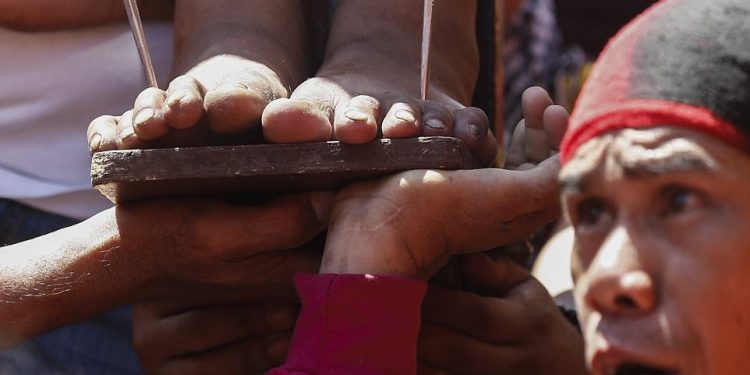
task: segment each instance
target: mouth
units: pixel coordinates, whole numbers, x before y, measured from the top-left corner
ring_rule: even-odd
[[[679,371],[673,370],[663,369],[635,363],[623,363],[617,367],[613,374],[614,375],[679,375]]]

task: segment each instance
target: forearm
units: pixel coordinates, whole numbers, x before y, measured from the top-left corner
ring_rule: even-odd
[[[121,245],[113,208],[79,224],[38,238],[0,249],[0,350],[49,330],[94,316],[116,306],[133,302],[137,291],[144,294],[153,275],[136,249],[125,249]]]
[[[12,29],[27,31],[44,31],[81,28],[126,21],[124,6],[122,0],[68,0],[64,1],[54,0],[0,0],[0,26]],[[173,16],[174,0],[138,0],[141,16],[146,19],[163,20],[169,20]]]

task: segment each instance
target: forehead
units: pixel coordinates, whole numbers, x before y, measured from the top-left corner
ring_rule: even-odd
[[[597,175],[618,178],[644,178],[677,173],[696,172],[716,173],[723,170],[747,171],[750,159],[748,155],[711,137],[695,131],[673,127],[664,126],[645,129],[624,129],[604,134],[590,140],[580,147],[563,169],[560,177],[563,190],[580,189],[587,180]]]

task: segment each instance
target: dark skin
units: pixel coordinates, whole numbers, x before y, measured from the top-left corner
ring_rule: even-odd
[[[418,356],[420,375],[442,374],[548,374],[553,367],[558,375],[576,375],[585,374],[581,337],[559,312],[542,286],[522,267],[505,257],[493,260],[483,255],[470,255],[459,262],[466,282],[483,291],[482,295],[471,292],[446,289],[430,285],[423,304]],[[144,369],[149,374],[165,375],[217,371],[226,374],[260,374],[284,362],[298,310],[295,305],[240,303],[229,305],[190,306],[189,302],[174,300],[138,306],[134,316],[134,344]]]
[[[557,162],[554,158],[529,171],[490,170],[467,172],[447,172],[440,178],[424,179],[425,171],[408,172],[376,182],[356,185],[339,194],[334,223],[344,223],[330,228],[323,273],[333,266],[343,273],[376,273],[429,278],[456,249],[484,249],[522,237],[556,215],[556,180]],[[494,373],[549,374],[551,369],[562,375],[586,374],[581,337],[562,317],[544,288],[523,268],[504,257],[494,261],[482,255],[469,255],[460,265],[467,282],[484,294],[430,287],[423,305],[419,353],[420,374],[473,374]],[[259,305],[219,306],[180,301],[176,310],[174,301],[137,307],[134,327],[136,349],[147,372],[153,374],[181,373],[187,369],[221,369],[223,373],[260,373],[283,362],[289,336],[289,315],[296,315],[295,307],[277,308],[286,318],[286,325],[274,326],[264,322],[266,315],[248,311],[268,308]],[[532,89],[523,96],[527,119],[519,127],[518,144],[513,147],[509,157],[517,169],[531,168],[554,152],[549,147],[558,141],[568,115],[553,103],[542,89]],[[372,220],[383,218],[390,221],[378,228],[379,236],[370,237],[372,225],[357,225],[356,220]],[[390,197],[384,201],[404,208],[397,215],[376,203],[369,209],[368,202],[381,197]],[[454,199],[461,197],[494,195],[496,200]],[[450,202],[452,215],[443,215],[443,202]],[[207,325],[223,335],[204,334]],[[422,259],[424,263],[415,268],[408,259]],[[364,209],[348,210],[346,205],[366,205]],[[403,258],[410,251],[417,255]],[[392,268],[405,262],[407,267]],[[416,253],[422,249],[439,250]],[[355,237],[358,245],[350,243]]]
[[[297,272],[313,272],[319,263],[319,253],[300,248],[325,229],[332,197],[331,193],[314,193],[286,197],[260,206],[234,206],[218,200],[175,200],[151,201],[112,208],[74,226],[25,242],[0,248],[0,350],[58,327],[91,318],[117,306],[188,295],[203,304],[225,303],[239,299],[292,300],[294,296],[293,275]]]
[[[126,21],[126,14],[122,0],[73,0],[67,1],[45,0],[0,0],[0,26],[11,29],[23,31],[50,31],[91,27],[113,23]],[[141,15],[144,19],[170,21],[174,12],[174,0],[139,0],[138,4]]]

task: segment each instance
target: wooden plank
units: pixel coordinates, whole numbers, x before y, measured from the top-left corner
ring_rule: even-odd
[[[383,139],[364,145],[347,145],[337,142],[279,145],[257,145],[110,151],[97,153],[93,156],[91,171],[92,185],[113,202],[122,203],[157,197],[198,196],[211,195],[264,197],[282,193],[339,188],[353,181],[368,179],[413,169],[472,169],[481,167],[459,139],[447,137],[425,137],[421,138],[397,140]]]

